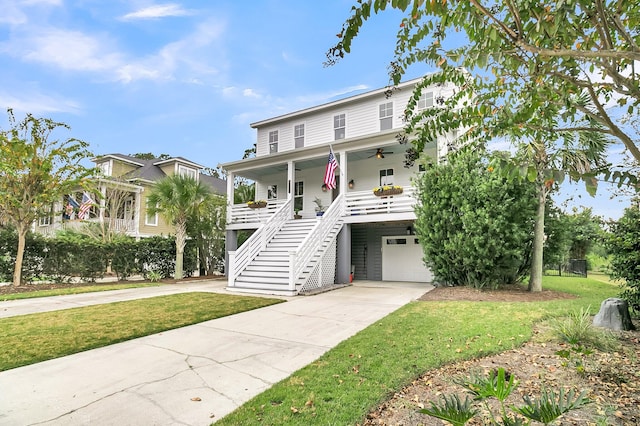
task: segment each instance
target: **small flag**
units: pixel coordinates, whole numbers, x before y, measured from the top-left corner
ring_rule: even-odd
[[[93,201],[85,191],[83,194],[82,200],[82,204],[80,206],[78,214],[78,218],[83,220],[89,218],[89,211],[94,203]]]
[[[335,157],[331,148],[330,147],[330,151],[326,168],[324,176],[324,182],[328,189],[332,189],[336,188],[336,179],[335,170],[339,167]]]
[[[71,194],[67,196],[68,200],[68,202],[65,208],[65,217],[68,219],[73,220],[75,217],[75,211],[80,208],[80,206],[76,201]]]

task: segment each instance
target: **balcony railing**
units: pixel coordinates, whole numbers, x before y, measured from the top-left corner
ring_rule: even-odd
[[[351,191],[346,194],[345,203],[345,216],[369,215],[380,214],[408,213],[413,212],[416,201],[414,197],[414,191],[412,187],[403,187],[403,193],[389,196],[381,197],[374,195],[372,190],[366,191]]]
[[[77,220],[58,222],[45,226],[36,226],[36,232],[46,235],[52,235],[59,231],[70,230],[78,230],[87,225],[93,223],[99,223],[98,217],[86,220]],[[112,219],[104,218],[105,226],[110,226],[111,231],[119,233],[135,233],[136,228],[134,220],[126,219]]]
[[[349,191],[343,199],[345,206],[343,211],[345,216],[377,215],[386,214],[413,213],[416,202],[414,195],[414,189],[409,186],[405,186],[402,194],[380,197],[374,195],[372,190],[362,191]],[[256,209],[251,209],[245,204],[238,204],[231,206],[230,224],[258,224],[265,223],[287,200],[274,200],[268,202],[267,207]]]

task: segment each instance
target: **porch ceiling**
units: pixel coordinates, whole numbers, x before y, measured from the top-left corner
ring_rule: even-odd
[[[323,144],[285,151],[280,153],[261,156],[222,164],[222,168],[235,175],[255,181],[266,175],[282,173],[287,171],[289,162],[293,162],[297,171],[317,167],[325,167],[327,160],[329,144]],[[370,158],[375,155],[377,148],[385,148],[384,157],[403,155],[409,146],[398,144],[396,137],[399,129],[393,129],[387,131],[361,137],[345,139],[341,141],[334,141],[332,145],[334,153],[338,156],[338,161],[342,161],[339,157],[341,152],[346,152],[348,161],[358,161]],[[437,145],[433,142],[425,145],[425,152],[435,152]]]

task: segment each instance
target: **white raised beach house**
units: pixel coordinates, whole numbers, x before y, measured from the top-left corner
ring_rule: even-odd
[[[314,291],[337,284],[348,283],[350,279],[365,280],[430,282],[433,277],[422,261],[422,250],[413,231],[415,198],[411,180],[419,171],[420,165],[404,168],[405,152],[408,146],[399,144],[395,136],[403,129],[403,112],[420,78],[400,84],[389,97],[387,87],[257,122],[251,125],[257,132],[256,156],[221,165],[227,172],[227,195],[229,204],[227,221],[228,289],[234,291],[289,295]],[[237,176],[256,182],[256,199],[268,202],[264,208],[251,208],[246,204],[234,204],[234,181]],[[426,108],[453,94],[454,86],[439,85],[424,89],[417,108]],[[443,135],[425,147],[425,154],[435,159],[445,157],[456,133]],[[332,190],[322,183],[331,147],[338,162],[337,187]],[[382,185],[401,186],[403,192],[378,196],[372,190]],[[256,230],[241,247],[237,247],[237,233],[241,230]],[[316,198],[327,208],[322,216],[316,216]],[[294,220],[296,211],[303,218]]]

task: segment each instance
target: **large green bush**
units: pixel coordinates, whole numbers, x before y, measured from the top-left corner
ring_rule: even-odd
[[[141,274],[145,276],[152,271],[159,272],[164,279],[172,275],[175,263],[175,238],[155,237],[137,240],[130,237],[119,237],[110,242],[104,242],[76,232],[69,231],[58,234],[55,238],[48,238],[38,234],[28,233],[26,243],[22,277],[24,282],[31,282],[41,278],[58,282],[69,282],[73,276],[85,281],[93,281],[104,276],[109,265],[119,280],[125,280],[135,274]],[[0,232],[0,282],[11,280],[16,255],[17,235],[11,228],[2,228]],[[190,276],[197,267],[197,251],[194,243],[190,242],[186,245],[184,258],[185,276]]]
[[[426,170],[417,180],[418,198],[416,228],[424,254],[424,260],[434,274],[436,282],[451,285],[466,285],[478,288],[490,287],[517,282],[525,275],[529,264],[535,206],[534,188],[526,182],[507,181],[492,170],[478,153],[466,149],[448,157],[448,163],[428,166]]]
[[[637,205],[632,207],[625,209],[623,216],[615,223],[611,226],[611,232],[607,241],[607,246],[609,250],[611,263],[611,278],[624,280],[622,296],[629,304],[636,314],[640,313],[640,210]]]

